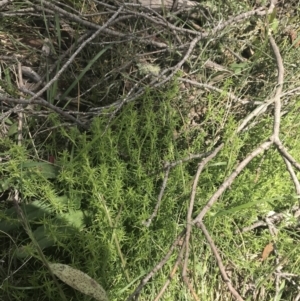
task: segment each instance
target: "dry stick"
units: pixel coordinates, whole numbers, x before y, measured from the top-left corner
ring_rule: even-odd
[[[196,301],[200,301],[200,300],[191,284],[189,283],[191,282],[187,281],[186,284],[191,293]]]
[[[14,11],[0,12],[0,16],[2,17],[13,16],[21,16],[34,17],[38,17],[42,16],[38,13],[31,13],[30,10],[34,11],[34,9],[32,8],[30,9]],[[45,17],[50,17],[47,15],[45,15]],[[53,14],[49,15],[52,16],[52,15]]]
[[[92,28],[97,30],[102,27],[96,24],[82,19],[78,16],[74,14],[67,12],[59,7],[55,6],[55,5],[50,3],[47,1],[42,1],[43,5],[48,7],[52,9],[54,11],[78,23],[88,27],[88,28]],[[127,34],[124,34],[104,27],[103,32],[104,33],[110,36],[113,36],[121,38],[127,38],[131,35]],[[168,48],[168,44],[158,42],[151,40],[147,39],[149,40],[141,40],[142,43],[146,44],[150,44],[159,48]],[[42,11],[45,9],[44,8],[37,5],[33,6],[38,10]]]
[[[44,13],[46,12],[50,16],[54,16],[54,11],[50,9],[47,9],[43,7],[39,6],[29,2],[28,4],[30,4],[34,7],[32,7],[33,11],[40,11]],[[28,8],[27,11],[29,12],[31,11],[30,9],[32,8]],[[4,16],[4,14],[2,13],[0,13],[0,16]],[[12,13],[11,15],[13,16],[13,12],[10,13]],[[47,14],[46,16],[48,17]],[[8,13],[7,11],[6,13]]]
[[[298,95],[300,92],[300,87],[298,87],[293,89],[292,89],[285,92],[281,94],[281,97],[286,96],[293,95],[291,96]]]
[[[245,227],[240,230],[236,230],[235,233],[242,233],[250,231],[259,227],[266,226],[267,226],[267,224],[264,220],[260,220],[249,226]],[[271,223],[276,224],[280,223],[282,220],[286,218],[286,213],[282,212],[280,213],[275,213],[272,215],[268,217],[268,219]],[[298,218],[300,214],[300,209],[299,205],[296,205],[292,207],[292,210],[291,210],[295,218]]]
[[[165,168],[171,168],[175,167],[180,164],[187,162],[194,159],[201,159],[210,155],[214,152],[212,151],[210,151],[206,153],[196,154],[191,154],[185,158],[184,158],[180,160],[175,161],[171,163],[167,163],[165,164]]]
[[[54,82],[58,80],[58,79],[61,75],[74,60],[75,58],[85,46],[99,35],[101,31],[102,31],[107,27],[109,26],[110,22],[111,22],[116,18],[123,8],[123,6],[121,6],[107,22],[102,26],[93,34],[80,45],[79,47],[72,55],[68,60],[56,74],[48,83],[31,98],[29,100],[30,102],[36,99],[42,95]]]
[[[181,67],[189,57],[190,54],[198,42],[203,38],[215,34],[223,29],[227,26],[235,22],[240,22],[254,15],[258,15],[262,16],[269,12],[261,8],[257,9],[237,16],[232,18],[227,21],[220,24],[213,28],[211,32],[207,33],[198,33],[198,35],[190,44],[187,52],[182,60],[175,66],[171,68],[164,70],[161,75],[152,81],[149,86],[157,88],[160,87],[171,79]],[[120,110],[122,106],[126,103],[132,102],[142,95],[146,88],[142,87],[132,96],[127,95],[123,100],[118,100],[114,103],[107,106],[101,108],[97,115],[98,115],[104,110],[108,108],[117,107],[116,110]],[[93,28],[98,28],[98,25],[82,20],[76,16],[68,13],[58,8],[57,7],[57,11],[72,19],[82,23],[80,24],[88,25]],[[151,41],[140,41],[144,43],[152,44],[157,47],[161,48],[165,48],[167,50],[173,49],[162,43],[155,43]],[[109,33],[107,29],[102,32],[109,34],[116,35],[116,32],[110,31]],[[181,45],[176,49],[186,48],[186,45]],[[163,76],[169,71],[173,71],[170,73],[168,77]],[[118,32],[117,36],[122,37],[126,37]]]
[[[149,227],[151,222],[156,216],[161,203],[161,201],[164,191],[166,187],[170,169],[176,166],[185,162],[187,162],[193,159],[202,158],[207,157],[205,156],[209,156],[215,151],[211,151],[203,154],[192,154],[185,158],[171,163],[167,162],[166,162],[164,167],[165,171],[164,179],[162,185],[159,196],[158,195],[158,200],[154,210],[151,216],[147,221],[143,222],[143,224],[147,227]]]
[[[0,121],[1,123],[4,119],[9,118],[10,115],[14,113],[23,112],[24,110],[23,108],[16,106],[12,108],[7,111],[8,112],[3,113],[3,111],[1,112]]]
[[[50,103],[45,100],[41,98],[33,100],[33,101],[22,99],[15,99],[7,97],[0,96],[0,101],[4,101],[9,103],[22,104],[30,105],[31,104],[36,104],[41,105],[50,109],[68,119],[76,123],[80,126],[85,129],[88,129],[88,127],[80,121],[74,117],[65,112],[59,108]],[[32,92],[26,89],[21,88],[20,90],[25,92],[29,94],[33,94]]]
[[[273,138],[276,146],[283,156],[291,163],[300,170],[300,165],[288,152],[285,148],[280,140],[279,136],[280,120],[280,114],[281,106],[280,97],[282,93],[282,89],[284,76],[284,68],[282,58],[278,47],[276,43],[271,34],[269,34],[269,38],[270,42],[272,48],[276,59],[278,71],[278,80],[275,98],[275,106],[274,121]],[[287,168],[290,173],[292,179],[293,179],[296,189],[298,195],[299,188],[297,188],[299,184],[295,183],[294,179],[296,179],[295,175],[291,173],[291,169],[288,165]]]
[[[3,0],[1,1],[0,2],[0,7],[1,7],[11,2],[14,2],[11,0]]]
[[[176,261],[171,272],[170,272],[169,276],[167,280],[153,301],[158,301],[162,296],[171,282],[177,270],[179,265],[181,262],[183,258],[183,254],[185,247],[185,242],[182,243],[181,249],[179,253]]]
[[[18,115],[18,136],[17,140],[18,142],[18,146],[20,146],[22,145],[23,137],[23,128],[24,118],[24,114],[23,112],[19,112]],[[23,87],[24,85],[21,68],[21,64],[22,63],[18,62],[18,81],[17,79],[18,85],[19,87]]]
[[[224,144],[221,144],[207,157],[199,164],[194,180],[191,194],[189,206],[187,214],[187,222],[185,240],[186,247],[185,250],[185,255],[182,273],[182,276],[183,280],[188,287],[191,288],[188,277],[187,276],[187,271],[189,255],[189,242],[191,233],[192,225],[192,216],[194,205],[197,187],[200,175],[202,172],[204,168],[208,163],[210,161],[219,153],[222,148],[223,148]],[[196,294],[192,292],[195,298],[195,296]],[[198,297],[194,299],[198,300],[197,299]]]
[[[170,167],[166,167],[168,168],[165,171],[165,173],[163,181],[156,205],[154,210],[152,214],[148,220],[142,223],[147,227],[149,227],[152,221],[156,216],[158,212],[158,210],[160,206],[163,195],[166,187],[169,175]]]
[[[285,163],[293,181],[298,195],[300,191],[300,187],[299,182],[293,170],[290,162],[294,163],[294,166],[298,164],[288,153],[285,149],[279,137],[280,128],[281,106],[280,96],[282,95],[282,90],[284,79],[284,68],[282,58],[278,47],[270,32],[269,33],[269,41],[276,59],[278,74],[276,91],[274,99],[275,106],[274,115],[273,135],[272,135],[271,139],[275,144],[280,152],[284,155],[284,159]],[[277,266],[276,270],[277,272],[275,276],[275,284],[276,294],[275,298],[277,299],[280,293],[280,271],[279,260],[277,256],[276,258]],[[272,223],[269,218],[266,218],[266,222],[269,228],[270,233],[274,237],[277,231]],[[273,0],[271,6],[274,6],[274,2]]]
[[[223,183],[210,199],[196,218],[194,219],[193,224],[201,228],[208,241],[215,256],[222,275],[224,280],[229,279],[225,271],[222,261],[214,244],[202,221],[204,216],[225,190],[231,185],[234,180],[239,174],[247,165],[252,159],[270,147],[273,143],[273,141],[267,141],[262,144],[257,148],[250,154],[238,165],[236,169]],[[227,285],[232,294],[239,300],[243,300],[227,280]]]
[[[297,196],[299,196],[300,194],[300,184],[296,174],[295,173],[294,169],[293,169],[291,164],[285,157],[283,158],[287,167],[287,169],[293,181],[295,188]]]
[[[203,37],[202,38],[210,36],[222,30],[226,27],[231,24],[235,24],[243,21],[248,18],[249,18],[254,15],[258,15],[262,16],[268,13],[264,8],[261,7],[254,10],[235,16],[224,22],[222,22],[217,25],[209,32],[201,32],[193,30],[181,28],[174,25],[166,20],[163,19],[163,22],[161,22],[155,21],[156,24],[166,25],[171,29],[181,32],[193,34],[199,36]],[[148,15],[143,15],[144,17],[153,21]]]
[[[277,84],[276,91],[274,99],[275,105],[274,115],[273,136],[274,142],[279,141],[280,122],[280,118],[281,106],[280,96],[282,93],[283,84],[284,78],[284,68],[281,55],[278,47],[275,41],[270,32],[269,33],[269,41],[275,56],[277,64],[278,72]]]
[[[135,290],[126,300],[127,301],[133,300],[135,298],[137,299],[142,289],[149,281],[166,263],[171,256],[175,248],[175,247],[179,245],[182,239],[182,238],[185,234],[185,230],[183,230],[177,237],[173,243],[172,244],[169,250],[162,260],[143,278],[139,285]]]
[[[239,301],[244,301],[242,297],[239,294],[234,288],[231,283],[231,281],[229,277],[227,276],[224,265],[223,266],[222,260],[216,247],[205,226],[202,221],[198,222],[198,226],[200,227],[208,242],[215,257],[221,273],[223,280],[227,284],[228,288],[233,296]]]
[[[279,141],[280,118],[281,105],[280,100],[280,96],[282,92],[284,73],[284,69],[281,56],[278,47],[275,42],[270,32],[269,33],[269,40],[275,56],[277,64],[278,72],[277,85],[275,95],[274,97],[266,101],[265,103],[258,107],[250,114],[243,120],[242,124],[238,127],[237,132],[239,132],[244,129],[249,122],[254,118],[266,111],[267,107],[274,102],[275,104],[274,120],[273,131],[273,136],[271,139],[275,141]]]
[[[239,229],[235,231],[236,234],[241,233],[243,233],[251,231],[259,227],[265,226],[266,225],[265,221],[261,220],[262,221],[258,221],[249,226],[242,228],[241,230]]]
[[[273,135],[270,140],[274,140],[274,142],[278,149],[282,154],[284,156],[284,160],[291,177],[293,181],[298,195],[300,194],[300,185],[298,180],[293,169],[292,168],[291,163],[299,169],[300,165],[296,161],[295,159],[291,157],[285,149],[281,142],[279,138],[281,107],[280,97],[282,96],[282,89],[284,78],[284,68],[282,58],[278,47],[275,41],[269,32],[269,41],[276,59],[277,66],[278,72],[277,82],[277,86],[275,94],[275,97],[259,108],[266,107],[269,103],[275,102],[274,122],[273,129]],[[258,222],[253,225],[242,229],[242,233],[248,231],[265,224],[264,222]],[[282,214],[278,214],[278,217],[282,218]],[[270,6],[274,5],[273,1]]]
[[[242,161],[231,174],[222,184],[218,189],[213,195],[205,206],[195,219],[193,220],[193,224],[196,225],[203,220],[203,218],[205,215],[224,192],[232,183],[234,180],[241,172],[252,160],[254,158],[269,148],[270,148],[273,143],[273,141],[266,141],[259,146]]]
[[[69,59],[57,73],[43,88],[32,97],[28,100],[18,100],[4,97],[0,97],[0,100],[14,103],[25,104],[40,104],[49,108],[69,119],[75,122],[85,129],[89,128],[74,117],[70,115],[53,105],[44,100],[38,100],[39,97],[57,80],[64,71],[73,61],[78,53],[91,41],[106,27],[108,26],[110,22],[114,20],[122,9],[121,6],[116,13],[102,26],[90,37],[83,42],[77,50],[73,54]]]
[[[176,31],[187,34],[197,35],[203,35],[202,31],[201,33],[197,31],[180,27],[178,27],[169,22],[158,13],[149,8],[146,9],[149,9],[151,14],[155,14],[158,18],[154,19],[154,17],[148,14],[142,13],[140,13],[136,11],[127,11],[130,13],[134,14],[135,16],[139,16],[143,18],[147,19],[155,24],[163,26],[175,31],[176,33]],[[138,4],[133,4],[133,5],[137,6],[135,5],[141,6]],[[204,36],[207,36],[207,34],[204,34]]]
[[[215,33],[223,29],[229,25],[231,24],[235,24],[239,23],[244,20],[250,18],[250,17],[256,15],[261,16],[271,13],[269,12],[273,12],[269,10],[271,9],[266,10],[262,7],[260,7],[255,10],[249,11],[233,17],[229,19],[226,21],[222,22],[216,26],[214,28],[212,33]]]
[[[36,16],[41,17],[41,14],[36,12],[37,11],[42,11],[45,17],[49,18],[50,17],[54,18],[54,13],[53,9],[48,9],[32,3],[31,4],[28,0],[27,3],[32,5],[32,7],[23,9],[8,11],[4,12],[0,12],[0,16],[10,16],[19,15]],[[87,17],[89,16],[81,15],[80,12],[74,11],[76,12],[83,17]],[[71,6],[70,9],[72,10]]]
[[[300,299],[300,293],[299,291],[297,295],[294,300],[295,301],[299,301]]]
[[[240,163],[235,172],[233,172],[231,176],[225,181],[212,197],[210,200],[200,213],[197,218],[193,221],[193,224],[199,225],[199,222],[202,222],[203,217],[210,208],[217,200],[218,198],[233,181],[236,177],[251,160],[256,156],[262,152],[270,147],[273,143],[272,141],[269,141],[264,143],[250,154],[245,160]],[[161,82],[166,82],[170,77],[171,79],[172,74],[174,75],[177,70],[181,67],[183,63],[187,60],[189,56],[196,44],[201,38],[197,38],[193,39],[187,52],[184,57],[175,67],[173,72],[164,80]],[[191,291],[192,293],[193,291],[188,282],[187,284]],[[235,291],[231,285],[230,291],[232,289]],[[157,84],[153,86],[158,86],[158,84]]]
[[[251,120],[265,112],[269,105],[271,105],[274,101],[276,99],[272,98],[271,98],[256,108],[248,115],[244,119],[238,128],[237,127],[236,133],[238,133],[242,131],[247,125]]]
[[[275,144],[280,153],[296,168],[300,171],[300,164],[290,155],[288,151],[283,145],[281,142],[282,141],[275,141]]]
[[[281,142],[279,137],[280,119],[280,111],[281,107],[280,96],[282,94],[282,90],[284,74],[284,68],[281,55],[278,47],[271,34],[269,32],[269,40],[275,56],[278,70],[278,80],[275,98],[275,102],[274,123],[273,136],[274,142],[277,148],[282,155],[293,165],[299,170],[300,170],[300,165],[288,152]],[[275,2],[277,1],[272,1]]]
[[[281,103],[280,96],[282,93],[283,84],[284,80],[284,68],[282,58],[278,47],[270,31],[269,32],[269,41],[276,59],[278,74],[276,91],[274,99],[275,103],[274,118],[273,134],[272,138],[275,143],[277,147],[283,146],[279,138],[280,126]],[[275,275],[275,299],[278,299],[280,295],[280,289],[281,277],[280,271],[282,268],[278,254],[276,254],[276,267],[275,271],[277,272]],[[299,183],[295,174],[288,159],[284,157],[285,162],[288,170],[295,185],[296,189],[299,188]],[[277,234],[278,230],[274,226],[272,222],[266,217],[266,221],[268,225],[271,236],[275,238]],[[274,6],[274,3],[270,4]]]
[[[179,63],[173,67],[163,71],[160,76],[153,80],[150,84],[150,86],[157,88],[161,86],[170,80],[188,59],[193,50],[197,44],[200,40],[211,35],[215,34],[223,29],[227,26],[235,22],[240,22],[247,18],[248,18],[254,15],[265,15],[268,11],[260,9],[255,10],[242,14],[230,19],[227,21],[217,25],[210,32],[202,33],[199,32],[197,36],[190,42],[188,49],[186,53]],[[122,105],[132,101],[143,94],[145,88],[140,88],[137,92],[132,98],[125,98]],[[167,77],[163,76],[172,69],[172,71]],[[115,103],[118,105],[121,103],[119,101]]]
[[[48,71],[48,74],[52,74],[52,73],[59,64],[73,51],[75,47],[89,37],[92,33],[93,32],[89,31],[85,33],[73,44],[61,55],[59,57],[55,62],[55,63],[51,65]],[[47,74],[45,74],[42,78],[40,82],[36,83],[39,84],[34,88],[38,89],[38,88],[45,80],[47,76]]]
[[[261,8],[259,8],[259,9],[247,12],[234,17],[226,21],[221,23],[214,27],[211,31],[203,33],[202,32],[198,34],[200,36],[198,36],[194,39],[192,41],[187,52],[183,58],[176,66],[172,68],[173,70],[172,74],[169,77],[173,74],[175,74],[183,64],[189,57],[190,54],[197,43],[202,39],[206,37],[212,36],[223,29],[229,25],[233,23],[238,23],[254,15],[263,15],[267,13],[266,11]]]
[[[258,102],[252,101],[248,99],[242,99],[234,95],[233,93],[229,92],[223,90],[208,84],[200,83],[196,81],[183,78],[178,78],[179,81],[189,83],[195,86],[213,91],[220,93],[226,93],[226,94],[228,97],[236,102],[238,102],[244,104],[250,103],[255,104],[261,104],[261,102]]]

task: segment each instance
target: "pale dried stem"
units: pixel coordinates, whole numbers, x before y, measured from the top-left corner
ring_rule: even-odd
[[[202,221],[204,216],[217,201],[218,199],[233,182],[234,180],[241,172],[252,160],[254,158],[269,148],[273,143],[272,141],[268,141],[263,143],[258,147],[251,153],[240,163],[238,165],[234,171],[232,173],[223,183],[217,190],[210,199],[199,214],[198,215],[193,221],[193,224],[196,224]]]
[[[165,169],[166,168],[170,167],[171,168],[175,167],[180,164],[182,164],[186,162],[188,162],[195,159],[201,159],[210,155],[213,151],[210,151],[206,153],[196,154],[191,154],[185,158],[170,163],[166,163],[165,165]]]
[[[57,81],[62,74],[67,68],[74,60],[76,57],[87,44],[97,37],[100,33],[102,31],[107,27],[109,26],[110,22],[111,22],[116,18],[123,8],[124,7],[120,7],[117,12],[115,12],[113,16],[102,26],[93,34],[81,44],[78,48],[71,56],[68,60],[56,74],[49,82],[32,97],[29,99],[29,103],[41,96],[46,90],[50,88],[53,83]]]
[[[165,169],[165,173],[163,181],[161,188],[156,205],[154,210],[152,214],[148,220],[143,223],[146,227],[149,227],[152,221],[157,215],[162,199],[164,192],[166,188],[169,175],[170,169],[170,167],[167,167],[166,171]]]
[[[194,180],[190,199],[189,206],[187,213],[187,217],[186,219],[187,223],[186,227],[185,244],[186,244],[185,255],[182,273],[182,276],[185,282],[188,282],[187,275],[187,271],[189,255],[189,243],[192,227],[192,216],[196,194],[198,184],[200,175],[207,164],[220,152],[224,145],[225,144],[221,144],[208,156],[202,160],[198,167]]]
[[[216,246],[215,245],[210,235],[202,221],[201,221],[196,225],[199,227],[200,227],[207,241],[210,246],[213,253],[215,257],[224,282],[225,282],[229,290],[234,297],[239,301],[245,301],[235,289],[232,285],[231,281],[226,272],[223,263]]]
[[[296,192],[297,195],[300,196],[300,184],[296,174],[295,173],[295,172],[289,160],[287,160],[284,156],[283,158],[284,160],[288,171],[294,184]]]
[[[241,103],[242,104],[246,104],[250,103],[255,104],[261,104],[261,102],[255,102],[248,99],[243,99],[236,96],[233,93],[225,91],[216,87],[215,86],[203,83],[200,83],[196,81],[183,78],[178,78],[179,81],[183,82],[188,83],[197,87],[206,89],[208,90],[217,92],[221,94],[221,93],[225,93],[226,95],[227,96],[235,102]]]
[[[281,105],[280,96],[282,93],[283,84],[284,78],[284,68],[282,58],[278,47],[274,39],[271,34],[270,32],[269,35],[269,40],[274,54],[276,59],[278,72],[277,85],[274,100],[275,105],[274,116],[273,137],[274,141],[275,141],[279,140],[280,122]]]
[[[288,151],[283,145],[281,141],[275,141],[275,144],[281,154],[296,168],[300,171],[300,165],[297,161],[297,160],[294,159],[292,155],[290,155]]]
[[[134,300],[132,299],[137,299],[143,288],[149,281],[158,271],[162,269],[162,268],[167,262],[171,256],[174,250],[181,242],[185,234],[185,230],[183,230],[177,237],[172,244],[167,253],[157,265],[143,278],[139,285],[135,290],[126,300],[127,301]]]
[[[48,108],[62,116],[69,120],[74,122],[84,129],[88,129],[88,127],[83,123],[79,120],[71,115],[70,115],[61,109],[54,105],[41,98],[33,100],[33,101],[22,99],[15,99],[7,97],[1,96],[0,95],[0,100],[5,102],[19,104],[29,105],[34,104],[38,104]],[[19,89],[25,93],[31,94],[35,94],[34,93],[26,89],[19,88]]]
[[[185,248],[185,243],[184,241],[181,247],[180,252],[181,253],[179,253],[176,261],[171,272],[170,272],[169,276],[167,280],[164,284],[160,291],[157,295],[153,301],[158,301],[162,296],[171,282],[179,266],[182,261],[183,257],[183,253]]]

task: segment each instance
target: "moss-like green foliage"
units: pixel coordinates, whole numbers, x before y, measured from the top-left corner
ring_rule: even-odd
[[[187,207],[196,166],[194,161],[179,165],[171,170],[158,214],[148,229],[143,223],[153,212],[162,183],[165,163],[181,159],[191,153],[201,153],[209,149],[210,145],[205,143],[202,133],[197,136],[193,130],[178,138],[173,134],[185,126],[173,99],[177,87],[175,83],[164,93],[149,92],[139,102],[127,104],[113,119],[103,117],[94,119],[90,131],[83,133],[76,129],[58,128],[52,137],[65,142],[62,146],[55,145],[53,151],[48,145],[50,153],[60,149],[55,158],[55,164],[41,163],[31,159],[29,151],[23,147],[18,147],[8,141],[3,141],[0,146],[4,156],[8,155],[9,159],[1,165],[2,193],[18,188],[22,202],[20,206],[33,234],[34,239],[49,260],[70,265],[86,273],[103,285],[112,300],[124,299],[132,290],[135,283],[158,262],[167,251],[171,243],[185,225]],[[256,274],[259,280],[270,268],[266,266],[262,269],[256,262],[244,260],[261,251],[270,238],[268,232],[263,230],[259,239],[254,239],[252,234],[235,235],[235,229],[249,225],[271,210],[278,211],[288,209],[296,202],[292,185],[281,158],[275,150],[271,150],[253,160],[209,212],[205,221],[222,252],[237,265],[237,271],[244,277]],[[242,159],[270,134],[271,125],[264,121],[240,136],[234,134],[237,125],[234,116],[229,116],[223,129],[224,149],[205,169],[200,177],[194,211],[194,217],[200,211],[212,194],[234,169],[238,161]],[[18,258],[23,260],[30,255],[39,258],[36,247],[23,228],[24,224],[14,209],[2,204],[0,228],[4,248],[3,255],[9,261]],[[209,260],[209,252],[198,232],[193,237],[191,262],[194,266],[195,280],[214,286],[217,280],[215,263]],[[15,274],[21,286],[29,285],[44,292],[46,287],[48,298],[55,300],[57,292],[48,271],[41,266],[38,261],[31,260],[32,265],[26,265],[26,273],[31,273],[31,280],[24,276],[25,270]],[[172,257],[164,269],[143,292],[144,296],[154,295],[167,276],[176,257]],[[299,120],[286,118],[283,123],[283,128],[291,132],[290,138],[285,141],[293,149],[297,149],[299,142],[295,138],[298,134],[291,125]],[[279,248],[292,258],[297,255],[287,247],[293,242],[288,232],[284,232],[279,242]],[[214,124],[221,123],[227,110],[215,110],[215,102],[209,110]],[[166,294],[166,301],[170,298],[182,299],[186,292],[178,292],[179,281],[170,285],[170,293]],[[4,291],[13,290],[10,278],[3,283]],[[66,289],[65,294],[70,297],[80,293]],[[23,292],[22,300],[27,300],[33,292],[29,290],[27,295]],[[208,297],[211,290],[202,288],[203,293]],[[9,244],[8,233],[14,240],[14,246]],[[21,298],[21,292],[14,291],[15,298]],[[210,122],[203,130],[209,133]],[[200,254],[204,254],[204,260],[198,261]],[[264,281],[257,285],[268,285]]]

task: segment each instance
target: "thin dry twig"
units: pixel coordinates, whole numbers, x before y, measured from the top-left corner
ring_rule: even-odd
[[[212,153],[213,153],[213,150],[206,153],[196,154],[191,154],[184,158],[180,160],[175,161],[170,163],[167,162],[164,167],[164,168],[168,168],[168,167],[172,168],[178,166],[176,165],[182,164],[186,162],[188,162],[195,159],[201,159],[208,156]]]
[[[48,108],[62,116],[69,120],[73,121],[81,127],[85,129],[89,128],[83,123],[82,122],[71,115],[70,115],[61,109],[54,105],[39,97],[39,99],[36,99],[32,101],[24,99],[17,99],[6,97],[0,95],[0,101],[11,103],[29,105],[34,104],[38,104]],[[32,92],[26,89],[24,89],[20,88],[20,90],[26,92],[24,93],[33,94]]]
[[[17,136],[18,145],[20,146],[22,145],[23,137],[23,129],[24,117],[24,113],[22,112],[18,112],[18,138]],[[17,80],[19,87],[23,87],[24,85],[21,68],[21,64],[19,62],[18,65],[18,80]]]
[[[240,162],[236,168],[232,173],[223,183],[217,190],[210,199],[198,215],[193,221],[193,224],[196,225],[203,220],[203,218],[205,215],[229,186],[233,183],[234,180],[241,172],[252,160],[254,158],[269,148],[270,148],[273,143],[272,141],[267,141],[263,143],[258,147],[251,153],[241,162]]]
[[[139,285],[135,290],[126,300],[127,301],[133,300],[134,299],[136,300],[141,292],[142,289],[157,272],[162,269],[163,265],[164,266],[171,256],[174,250],[181,242],[185,234],[185,230],[183,230],[177,237],[172,244],[168,252],[167,253],[157,265],[148,273],[146,277],[143,278]]]
[[[197,171],[194,180],[188,209],[187,214],[186,223],[187,221],[185,240],[185,244],[186,246],[185,251],[185,255],[182,273],[182,278],[189,288],[191,287],[189,280],[187,276],[187,272],[189,256],[189,243],[191,234],[192,226],[192,216],[196,194],[197,187],[199,180],[200,175],[207,164],[220,152],[224,145],[225,144],[220,144],[210,155],[203,159],[201,163],[199,163]]]
[[[294,157],[293,159],[293,156],[289,154],[288,150],[285,148],[281,141],[275,141],[275,144],[280,153],[296,168],[300,171],[300,165]]]
[[[68,12],[58,7],[53,4],[43,0],[44,1],[39,1],[37,2],[42,2],[43,6],[49,7],[52,11],[56,12],[66,17],[67,18],[76,22],[91,29],[100,30],[101,26],[89,21],[85,20],[78,16],[74,14]],[[112,30],[108,28],[103,28],[101,31],[105,34],[116,37],[120,38],[129,39],[130,37],[133,39],[137,39],[134,35],[126,34]],[[164,43],[157,42],[153,40],[146,39],[141,39],[140,41],[141,43],[150,44],[156,47],[161,48],[168,48],[168,45]],[[42,12],[44,12],[45,9],[46,8],[38,5],[34,5],[34,7],[38,10]]]
[[[155,78],[150,82],[149,86],[153,88],[158,88],[162,86],[173,78],[178,71],[189,58],[194,49],[199,41],[210,36],[213,36],[231,24],[235,22],[241,22],[250,17],[254,15],[264,15],[268,12],[264,9],[261,8],[239,15],[225,22],[220,23],[213,28],[210,32],[192,32],[196,34],[196,36],[190,43],[176,47],[178,51],[179,50],[188,48],[180,61],[174,66],[166,69],[162,71],[160,75]],[[132,96],[128,95],[122,100],[117,100],[116,102],[105,107],[99,108],[99,113],[104,110],[109,108],[116,107],[118,111],[127,103],[134,101],[144,93],[145,89],[146,88],[142,87],[135,91],[135,92]],[[169,51],[170,50],[174,51],[174,48],[171,48],[166,45],[155,46],[164,48]],[[112,113],[115,115],[115,112]],[[172,27],[172,29],[176,29]],[[149,45],[149,39],[148,42]]]
[[[282,93],[283,84],[284,78],[284,68],[282,58],[278,47],[273,37],[269,31],[269,41],[276,59],[278,72],[277,85],[274,100],[275,105],[274,116],[273,134],[273,138],[276,143],[277,139],[279,141],[280,122],[280,118],[281,106],[280,96]]]
[[[223,90],[208,84],[203,83],[199,83],[199,82],[183,78],[178,78],[178,80],[182,82],[189,83],[192,85],[202,88],[217,92],[221,94],[224,93],[231,99],[236,102],[243,104],[249,104],[247,103],[256,104],[261,104],[261,102],[258,102],[247,99],[242,99],[236,96],[232,93],[230,92],[226,92]]]
[[[185,248],[185,242],[183,242],[179,253],[175,263],[171,271],[167,280],[153,301],[158,301],[162,296],[171,282],[179,266],[183,259],[183,255]]]
[[[43,94],[52,84],[58,80],[61,75],[74,60],[75,58],[87,44],[97,37],[100,33],[102,31],[107,27],[109,26],[110,22],[112,22],[118,15],[121,11],[122,11],[123,7],[122,5],[105,24],[101,26],[98,30],[83,42],[78,48],[71,56],[68,60],[55,75],[49,82],[32,97],[27,101],[31,102],[35,100]]]
[[[270,100],[259,108],[255,109],[257,114],[259,109],[263,108],[265,110],[268,105],[274,102],[275,109],[274,112],[274,117],[273,132],[270,140],[276,145],[278,150],[282,155],[288,171],[294,184],[298,196],[299,195],[300,189],[300,185],[296,175],[293,169],[291,164],[292,164],[299,169],[300,165],[288,152],[283,145],[280,139],[279,135],[280,131],[281,109],[281,102],[280,98],[282,94],[282,90],[284,81],[284,67],[280,51],[271,33],[269,31],[269,41],[275,57],[277,65],[278,75],[277,80],[277,84],[274,98]],[[265,223],[258,222],[251,226],[243,229],[242,231],[246,231],[265,224],[268,226],[270,234],[274,238],[276,238],[278,231],[274,225],[274,221],[277,222],[283,219],[284,215],[282,214],[277,214],[275,220],[273,216],[265,218]],[[281,271],[282,267],[278,254],[276,254],[275,285],[275,293],[276,291],[275,299],[278,299],[280,295]],[[270,9],[274,7],[276,1],[271,1]],[[251,118],[254,116],[253,112]]]
[[[4,6],[9,3],[14,1],[10,0],[3,0],[1,1],[0,2],[0,7]]]
[[[289,216],[289,213],[285,212],[281,212],[279,213],[273,213],[273,214],[268,216],[268,220],[273,224],[277,224],[279,223],[287,217],[285,216]],[[238,232],[242,233],[246,232],[251,231],[259,227],[266,227],[267,225],[266,221],[265,220],[260,220],[256,222],[249,226],[245,227],[240,230],[235,231],[235,233],[239,233]],[[300,214],[298,205],[296,205],[292,207],[291,211],[294,217],[297,218],[298,218]]]
[[[152,214],[147,221],[146,221],[142,224],[145,225],[147,227],[149,227],[153,219],[157,216],[158,210],[160,206],[164,192],[166,188],[169,175],[170,169],[170,167],[167,167],[165,171],[165,173],[162,185],[161,184],[161,188],[155,208]]]
[[[225,282],[232,295],[239,301],[243,301],[244,300],[240,295],[235,289],[232,285],[231,281],[227,274],[221,258],[217,249],[210,235],[202,221],[200,221],[197,225],[202,231],[206,238],[207,242],[208,242],[215,257],[224,282]]]
[[[296,193],[299,197],[300,194],[300,184],[296,174],[295,173],[295,172],[292,167],[291,163],[284,157],[285,158],[283,158],[286,165],[288,171],[290,175],[295,187]]]
[[[280,125],[280,114],[281,106],[280,97],[282,93],[282,89],[284,80],[284,68],[282,58],[278,47],[274,39],[269,32],[269,38],[270,44],[274,53],[276,60],[278,72],[278,77],[277,82],[276,93],[274,98],[275,104],[274,118],[273,135],[270,139],[273,139],[275,144],[282,155],[293,165],[300,171],[300,164],[291,156],[283,145],[279,137]],[[272,1],[271,5],[273,6],[276,1]]]
[[[49,67],[48,74],[52,74],[52,73],[57,67],[69,54],[73,52],[76,46],[79,45],[91,36],[92,32],[93,31],[88,31],[85,33],[76,40],[74,44],[73,44],[60,56],[56,62]],[[34,88],[37,89],[39,88],[42,83],[46,80],[47,74],[44,74],[44,75]]]

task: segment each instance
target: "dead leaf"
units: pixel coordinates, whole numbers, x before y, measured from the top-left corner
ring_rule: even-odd
[[[273,243],[270,243],[266,245],[262,253],[262,261],[266,260],[273,251],[274,250],[274,246]]]
[[[291,29],[288,33],[290,39],[291,45],[292,43],[293,45],[294,43],[294,47],[299,47],[300,43],[300,41],[296,42],[295,45],[294,42],[294,41],[298,39],[297,34],[297,32],[296,31],[292,29],[292,31]]]
[[[54,275],[55,275],[61,280],[70,286],[79,291],[85,294],[94,298],[99,301],[109,301],[106,293],[102,286],[89,276],[81,271],[64,264],[54,263],[49,263],[50,268]]]

